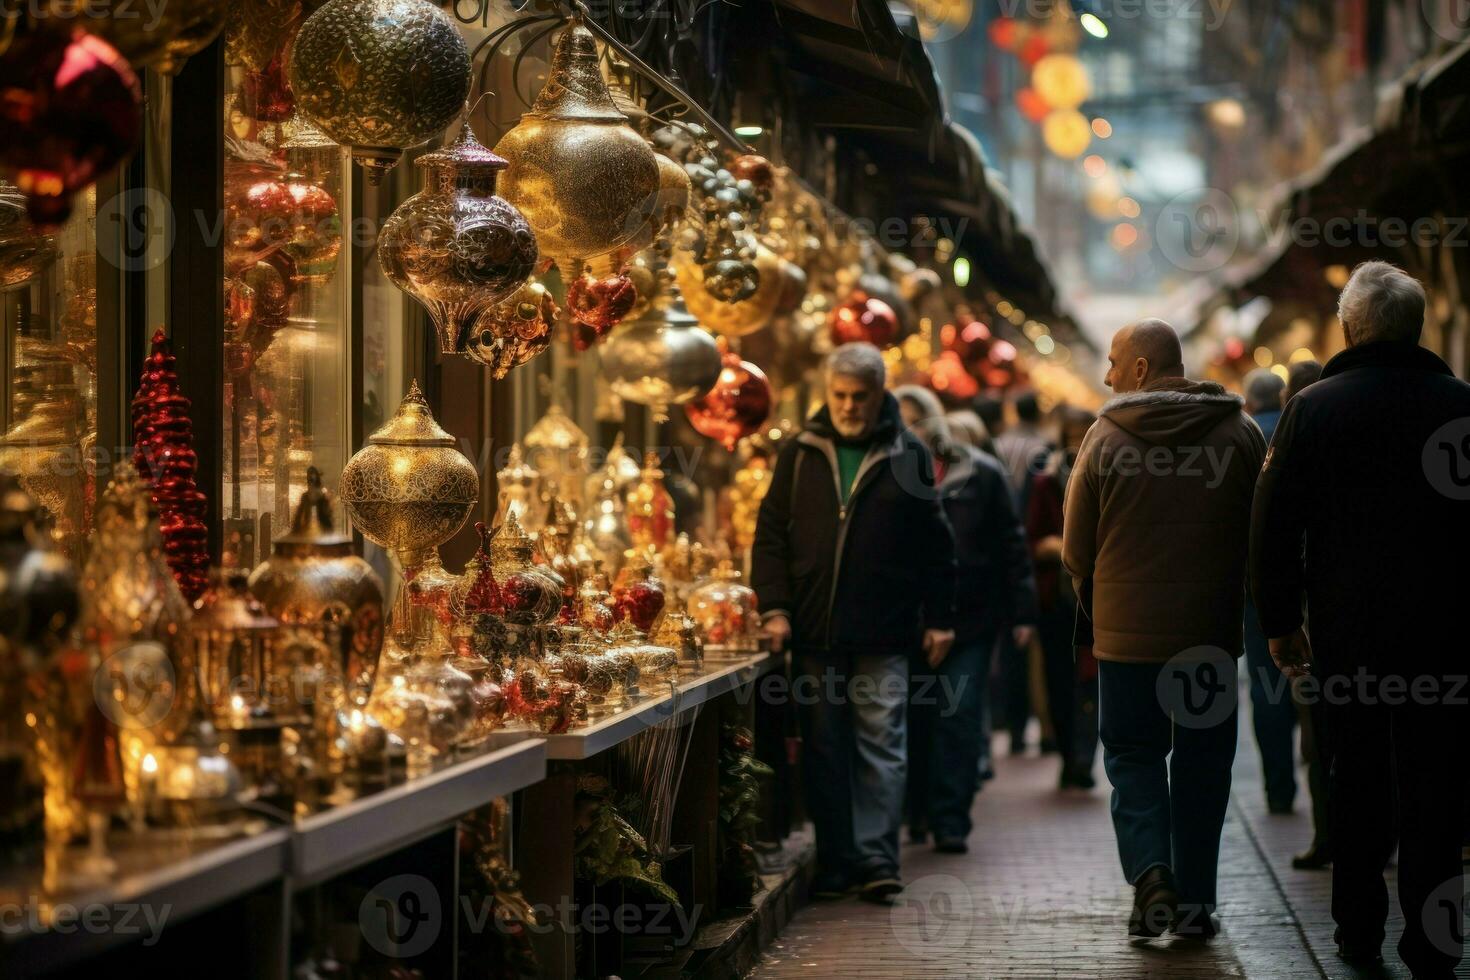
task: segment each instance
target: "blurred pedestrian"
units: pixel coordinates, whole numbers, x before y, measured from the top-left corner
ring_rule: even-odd
[[[1180,935],[1205,938],[1214,935],[1218,853],[1236,744],[1235,659],[1241,655],[1247,535],[1253,486],[1266,448],[1258,428],[1242,410],[1242,401],[1216,384],[1185,379],[1179,337],[1166,322],[1149,318],[1121,329],[1113,338],[1106,381],[1118,395],[1105,405],[1082,445],[1066,493],[1063,563],[1079,590],[1090,579],[1093,652],[1099,664],[1100,726],[1106,772],[1113,786],[1112,813],[1124,874],[1136,890],[1128,933],[1140,937],[1158,936],[1169,925]]]
[[[1008,471],[1018,514],[1026,516],[1028,509],[1032,477],[1044,466],[1053,446],[1040,429],[1041,417],[1038,399],[1033,391],[1021,391],[1009,400],[1015,419],[994,440],[997,456]],[[1001,634],[998,650],[1000,689],[997,693],[998,712],[1010,734],[1010,753],[1019,756],[1025,751],[1026,728],[1032,715],[1031,680],[1031,649],[1015,644],[1014,638]]]
[[[795,659],[792,689],[803,740],[802,772],[807,806],[816,832],[817,872],[811,890],[816,897],[837,898],[856,886],[865,900],[886,901],[903,888],[899,876],[899,830],[903,819],[907,755],[905,715],[910,659],[921,651],[932,669],[941,667],[953,642],[955,573],[953,536],[936,494],[929,451],[903,425],[896,398],[884,391],[885,363],[876,346],[853,342],[834,349],[825,366],[826,403],[780,451],[758,518],[752,554],[752,580],[762,611],[765,631],[776,651],[791,650]]]
[[[1292,859],[1293,867],[1302,870],[1317,870],[1327,867],[1332,861],[1329,775],[1330,771],[1331,745],[1320,699],[1312,696],[1309,678],[1291,678],[1291,684],[1301,738],[1301,753],[1307,768],[1307,782],[1311,805],[1313,836],[1310,846]],[[1287,381],[1281,397],[1283,410],[1297,393],[1320,378],[1324,365],[1314,360],[1296,362],[1289,368]],[[1247,629],[1252,625],[1248,616]]]
[[[924,827],[932,830],[936,852],[965,854],[972,825],[970,812],[977,789],[982,738],[982,711],[996,638],[1002,630],[1010,630],[1019,645],[1028,645],[1036,623],[1036,593],[1022,528],[1014,509],[1007,474],[998,461],[953,439],[938,398],[926,388],[910,385],[895,390],[905,424],[932,452],[939,495],[954,533],[958,597],[954,647],[936,670],[917,658],[911,678],[909,805],[911,835],[922,841]]]
[[[1470,550],[1470,388],[1440,358],[1419,346],[1426,306],[1422,285],[1387,262],[1367,262],[1356,267],[1339,296],[1338,313],[1347,347],[1328,362],[1320,379],[1289,402],[1258,481],[1251,538],[1251,576],[1256,606],[1273,657],[1287,674],[1312,678],[1332,742],[1331,795],[1333,878],[1332,911],[1340,954],[1353,965],[1380,960],[1390,901],[1382,873],[1398,844],[1398,894],[1405,921],[1397,952],[1416,978],[1451,978],[1462,955],[1463,891],[1461,844],[1469,770],[1463,576],[1454,573]]]
[[[971,409],[959,409],[947,413],[946,419],[955,441],[977,449],[992,457],[996,456],[993,440],[988,427],[982,418]]]
[[[1252,710],[1252,725],[1260,756],[1268,813],[1282,815],[1292,813],[1297,789],[1295,771],[1295,738],[1296,706],[1291,694],[1290,683],[1272,660],[1252,602],[1247,595],[1244,631],[1246,661]],[[1264,438],[1269,445],[1282,409],[1282,397],[1286,382],[1269,369],[1255,369],[1246,376],[1244,385],[1247,410],[1260,428]]]
[[[1058,412],[1063,447],[1053,452],[1047,464],[1034,476],[1025,528],[1036,571],[1040,608],[1039,637],[1044,659],[1048,709],[1061,757],[1060,788],[1092,789],[1095,785],[1093,771],[1097,741],[1096,664],[1089,651],[1079,660],[1072,641],[1078,613],[1078,592],[1061,566],[1066,488],[1084,437],[1097,418],[1090,411],[1063,405]]]

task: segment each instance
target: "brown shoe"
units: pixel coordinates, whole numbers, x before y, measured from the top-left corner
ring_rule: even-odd
[[[1128,932],[1130,936],[1141,938],[1155,938],[1163,934],[1175,920],[1178,897],[1169,868],[1161,865],[1149,869],[1135,883],[1135,897],[1129,920]]]

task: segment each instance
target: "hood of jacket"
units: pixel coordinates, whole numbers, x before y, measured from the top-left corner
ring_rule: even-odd
[[[873,429],[863,442],[874,442],[887,440],[904,427],[897,399],[889,391],[884,391],[882,396],[883,400]],[[839,443],[844,439],[837,431],[832,422],[829,407],[825,405],[807,420],[805,431],[817,436]]]
[[[1154,445],[1176,447],[1200,442],[1225,419],[1241,412],[1244,401],[1217,383],[1179,378],[1158,379],[1142,390],[1116,396],[1105,404],[1100,414],[1139,439]]]

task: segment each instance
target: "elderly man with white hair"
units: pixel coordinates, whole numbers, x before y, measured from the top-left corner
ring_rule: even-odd
[[[899,830],[903,815],[907,757],[905,713],[910,659],[922,651],[932,668],[944,661],[954,637],[955,560],[952,534],[934,487],[932,461],[924,445],[904,428],[896,399],[884,389],[886,370],[881,353],[870,344],[852,343],[836,348],[826,364],[826,404],[781,451],[759,513],[752,557],[752,581],[773,648],[794,655],[792,695],[801,725],[807,808],[815,826],[818,867],[812,890],[815,897],[838,898],[855,887],[866,900],[886,902],[903,887],[899,877]]]
[[[1466,683],[1470,665],[1463,624],[1465,555],[1470,552],[1470,390],[1437,355],[1419,346],[1426,298],[1420,283],[1386,262],[1368,262],[1356,267],[1339,298],[1339,316],[1347,345],[1285,408],[1258,480],[1252,522],[1250,568],[1255,604],[1274,659],[1288,675],[1309,679],[1301,694],[1317,701],[1334,745],[1330,797],[1334,859],[1332,909],[1340,954],[1354,964],[1378,962],[1390,904],[1382,872],[1398,844],[1398,893],[1405,923],[1397,952],[1416,978],[1451,978],[1462,955],[1463,884],[1460,848],[1470,768],[1470,687]]]

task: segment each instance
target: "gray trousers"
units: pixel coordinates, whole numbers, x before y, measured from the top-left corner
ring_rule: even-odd
[[[792,689],[803,738],[802,770],[807,808],[815,829],[819,871],[863,877],[898,873],[899,833],[903,815],[907,769],[907,739],[905,710],[908,694],[909,657],[904,655],[798,655]]]

